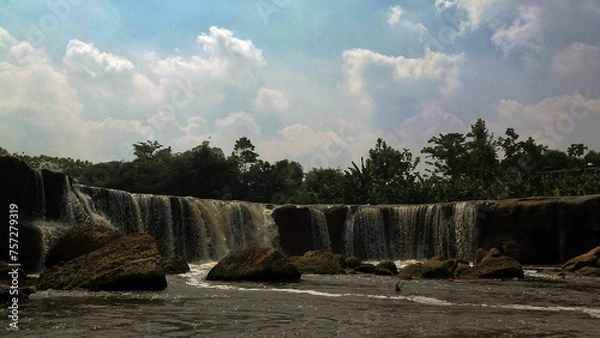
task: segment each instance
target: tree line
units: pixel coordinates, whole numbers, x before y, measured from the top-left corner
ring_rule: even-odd
[[[327,204],[341,203],[354,204],[397,204],[428,203],[480,199],[500,199],[535,196],[568,196],[600,193],[600,153],[582,144],[572,144],[566,152],[549,148],[538,143],[530,137],[523,141],[513,128],[508,128],[503,136],[497,138],[490,133],[482,119],[478,119],[467,133],[447,133],[432,137],[420,152],[424,157],[425,171],[420,165],[421,158],[412,154],[408,149],[396,150],[380,138],[359,163],[351,162],[347,169],[313,168],[306,173],[298,162],[283,159],[272,163],[261,159],[250,139],[242,137],[235,142],[233,151],[228,157],[219,147],[212,147],[208,141],[187,151],[177,153],[155,141],[147,140],[133,145],[134,160],[129,162],[117,161],[98,163],[43,155],[34,157],[14,153],[34,168],[45,168],[62,171],[83,184],[124,190],[139,193],[192,196],[209,199],[238,200],[268,203]]]

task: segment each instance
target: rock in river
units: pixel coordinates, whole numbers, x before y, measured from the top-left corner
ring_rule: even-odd
[[[124,235],[98,249],[62,264],[56,265],[41,274],[37,282],[38,289],[61,289],[65,290],[78,289],[83,289],[95,291],[100,290],[164,290],[168,284],[162,267],[160,255],[155,241],[150,235],[144,234]]]
[[[241,280],[252,281],[285,282],[294,282],[300,280],[301,274],[295,266],[290,263],[289,259],[284,256],[278,251],[272,248],[261,248],[253,247],[238,251],[232,252],[224,258],[210,270],[206,278],[208,280],[240,281]]]

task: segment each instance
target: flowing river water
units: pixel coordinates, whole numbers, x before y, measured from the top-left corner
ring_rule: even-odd
[[[549,280],[556,267],[526,267],[526,280],[468,280],[458,281],[417,279],[406,281],[399,292],[395,291],[396,277],[357,274],[337,275],[304,275],[299,283],[271,284],[248,282],[206,282],[205,277],[213,263],[191,265],[192,270],[185,274],[168,276],[169,287],[161,292],[120,292],[42,291],[35,294],[20,307],[19,332],[9,331],[7,316],[3,315],[0,322],[5,324],[4,336],[53,337],[316,337],[600,337],[600,279],[568,276],[562,281]]]

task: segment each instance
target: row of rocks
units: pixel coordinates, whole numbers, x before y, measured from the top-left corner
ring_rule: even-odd
[[[488,251],[482,249],[478,249],[476,255],[476,259],[472,267],[469,262],[458,259],[450,259],[440,255],[435,256],[423,263],[417,263],[408,265],[399,271],[398,277],[402,279],[421,278],[448,279],[456,278],[467,279],[473,279],[496,278],[501,279],[524,278],[524,273],[523,268],[519,262],[512,258],[504,255],[497,248],[493,248]]]
[[[524,274],[521,264],[512,258],[504,255],[496,247],[488,251],[482,249],[478,249],[475,265],[471,266],[468,262],[456,259],[449,259],[442,256],[435,256],[423,263],[417,263],[408,265],[399,271],[394,262],[385,261],[375,265],[361,262],[357,257],[345,257],[339,254],[321,250],[308,251],[304,255],[287,257],[272,248],[248,248],[242,251],[232,252],[211,269],[207,276],[207,280],[242,280],[279,282],[284,281],[298,281],[303,273],[316,274],[372,273],[370,274],[397,276],[402,279],[419,278],[498,278],[502,279],[523,278]]]

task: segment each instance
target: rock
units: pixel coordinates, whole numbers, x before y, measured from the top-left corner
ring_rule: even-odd
[[[117,240],[125,234],[117,230],[102,226],[96,225],[89,225],[78,225],[74,226],[61,235],[49,249],[45,259],[45,266],[48,269],[62,261],[67,262],[78,257],[89,253]]]
[[[504,255],[496,248],[491,248],[490,250],[486,252],[486,253],[482,258],[476,265],[482,263],[483,263],[491,259],[496,258],[502,257]]]
[[[342,266],[343,256],[339,254],[335,254],[331,252],[322,250],[313,250],[307,252],[302,256],[293,256],[289,258],[290,262],[302,273],[311,274],[343,274],[345,272]]]
[[[392,276],[396,275],[396,273],[394,273],[391,271],[385,268],[378,266],[376,266],[376,268],[373,273],[373,274],[377,275]]]
[[[362,261],[358,258],[354,256],[348,256],[350,257],[346,257],[343,263],[343,267],[346,268],[353,269],[362,264]]]
[[[401,279],[405,279],[420,278],[421,276],[422,263],[417,263],[413,264],[410,264],[406,266],[399,271],[398,276]]]
[[[38,289],[61,289],[65,290],[78,289],[83,289],[95,291],[100,290],[162,290],[166,288],[167,282],[161,263],[161,259],[156,242],[150,235],[144,234],[124,235],[94,251],[80,256],[61,265],[56,265],[41,274],[36,284]]]
[[[454,276],[459,276],[463,273],[467,273],[468,274],[466,271],[472,268],[468,263],[458,263],[458,264],[455,270],[454,271]]]
[[[600,245],[586,253],[575,257],[568,260],[562,267],[562,271],[568,271],[573,272],[578,270],[584,267],[600,267]]]
[[[480,263],[471,268],[462,267],[460,271],[456,273],[456,276],[462,278],[487,278],[510,279],[516,278],[520,279],[524,277],[524,272],[520,263],[511,257],[502,255],[498,249],[492,247],[483,258]]]
[[[596,277],[600,277],[600,267],[585,266],[575,271],[576,274],[580,276]]]
[[[387,270],[391,272],[395,275],[398,274],[398,270],[397,267],[393,261],[383,261],[378,264],[377,264],[376,268],[382,268]]]
[[[440,255],[436,255],[424,263],[421,268],[421,277],[424,278],[443,279],[451,278],[455,275],[453,272],[456,266],[456,260],[450,260],[445,257]]]
[[[174,255],[162,259],[162,264],[165,274],[180,274],[185,273],[190,271],[190,267],[184,258],[178,255]]]
[[[362,264],[353,269],[355,272],[371,274],[375,272],[376,268],[376,266],[372,264],[367,263],[363,263],[365,264]]]
[[[224,258],[210,270],[206,278],[208,280],[217,280],[234,281],[238,280],[257,281],[288,282],[300,281],[301,274],[295,266],[290,263],[289,259],[273,248],[257,248],[253,247],[231,253]]]
[[[485,257],[488,252],[488,251],[482,248],[478,248],[475,253],[474,265],[475,264],[479,264],[484,257]]]

